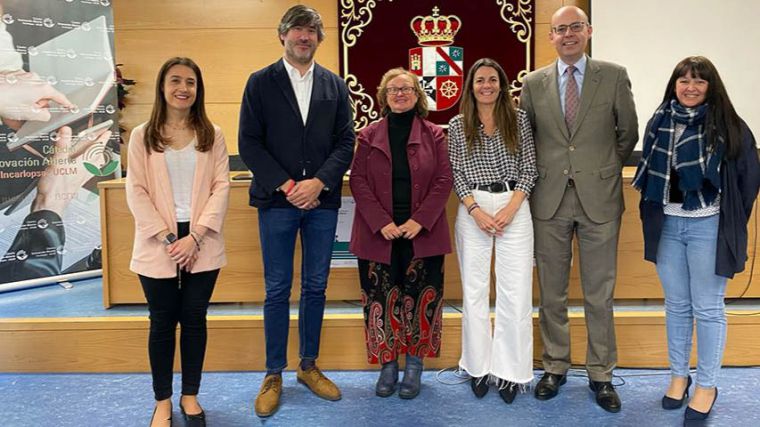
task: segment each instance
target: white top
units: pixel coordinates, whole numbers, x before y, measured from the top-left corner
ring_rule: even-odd
[[[283,62],[287,72],[296,97],[303,122],[305,126],[307,121],[313,85],[313,79],[314,61],[306,72],[302,77],[298,70],[290,64],[287,60],[283,58]]]
[[[0,72],[9,72],[21,70],[22,66],[22,56],[15,50],[12,38],[12,36],[7,32],[5,23],[0,20]]]
[[[672,216],[695,218],[712,216],[720,213],[720,195],[719,193],[713,204],[705,207],[694,210],[686,210],[682,208],[682,203],[672,203],[668,202],[664,207],[664,214]],[[670,144],[673,144],[680,139],[686,128],[686,124],[676,123],[675,126],[673,139]],[[677,153],[675,149],[671,148],[672,152],[671,160],[671,166],[674,167],[677,163]],[[670,194],[668,190],[668,195]]]
[[[191,218],[191,200],[196,161],[195,138],[182,149],[176,150],[166,146],[164,153],[165,159],[168,170],[175,208],[177,222],[189,222]]]

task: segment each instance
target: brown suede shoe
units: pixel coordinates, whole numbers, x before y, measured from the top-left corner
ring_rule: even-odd
[[[267,375],[263,381],[258,395],[255,402],[255,412],[258,417],[268,417],[274,414],[277,410],[279,406],[280,397],[282,390],[282,377],[279,375]]]
[[[305,385],[314,393],[321,398],[332,401],[340,400],[342,396],[340,391],[336,385],[330,380],[315,366],[303,371],[299,365],[297,372],[297,381]]]

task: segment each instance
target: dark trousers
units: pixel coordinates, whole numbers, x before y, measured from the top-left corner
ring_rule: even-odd
[[[364,307],[365,337],[369,364],[386,363],[397,359],[399,354],[403,353],[421,358],[439,356],[441,340],[444,255],[421,258],[414,258],[412,241],[402,238],[393,240],[390,265],[362,259],[357,260],[362,290],[362,302]]]
[[[182,395],[198,395],[207,341],[206,314],[219,270],[217,269],[193,274],[182,271],[179,277],[161,279],[139,276],[148,304],[150,315],[150,329],[148,347],[155,399],[163,400],[172,396],[173,363],[176,343],[176,329],[178,322],[181,326],[180,341],[182,376]],[[179,223],[179,236],[182,237],[188,233],[188,223]]]
[[[300,233],[302,253],[301,278],[301,292],[299,306],[299,355],[302,360],[312,361],[318,358],[321,330],[325,304],[325,295],[337,222],[338,209],[322,209],[302,210],[294,208],[269,208],[258,210],[259,229],[264,270],[266,294],[264,308],[264,320],[266,351],[266,367],[268,373],[280,373],[287,365],[287,347],[290,324],[290,300],[293,272],[293,263],[296,239]]]

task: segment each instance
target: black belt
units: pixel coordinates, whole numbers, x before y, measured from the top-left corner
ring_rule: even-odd
[[[500,193],[510,191],[514,191],[518,181],[511,180],[506,182],[496,182],[488,184],[473,184],[471,189],[490,192],[491,193]]]

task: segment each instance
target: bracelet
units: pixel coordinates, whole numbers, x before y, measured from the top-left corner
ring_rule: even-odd
[[[283,191],[286,197],[290,195],[291,192],[295,186],[295,181],[291,181],[291,183],[288,188],[287,190]]]
[[[189,234],[194,241],[196,246],[197,250],[200,251],[200,244],[201,240],[198,238],[196,238],[196,233],[195,233],[191,231]]]
[[[467,209],[467,212],[470,216],[471,214],[474,209],[479,208],[479,204],[475,202],[476,203],[472,203]]]

